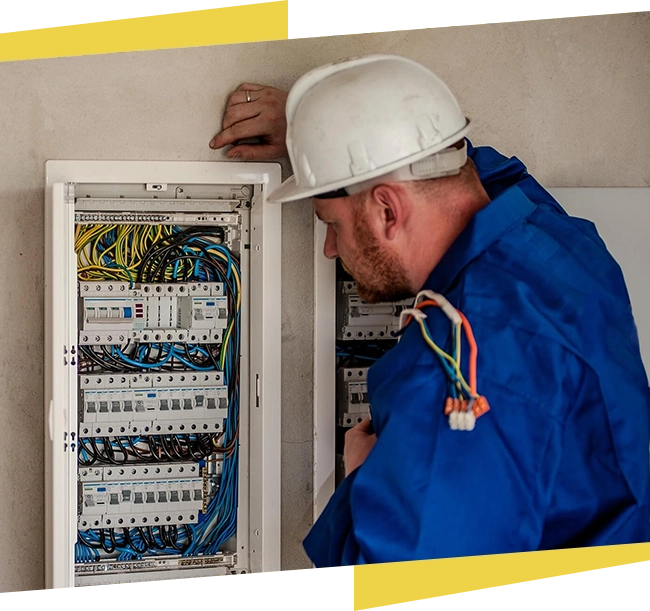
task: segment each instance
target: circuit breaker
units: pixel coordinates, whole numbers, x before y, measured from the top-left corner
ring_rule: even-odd
[[[280,206],[266,203],[267,194],[281,182],[278,164],[237,163],[50,161],[46,170],[47,274],[46,309],[46,414],[47,587],[77,586],[279,569],[280,493]]]
[[[351,427],[360,422],[370,413],[366,379],[368,367],[340,367],[337,372],[337,400],[338,408],[337,413],[337,425],[343,427]]]

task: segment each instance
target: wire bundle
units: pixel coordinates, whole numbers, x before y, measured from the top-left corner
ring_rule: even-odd
[[[198,462],[205,459],[213,454],[223,433],[217,434],[181,435],[154,435],[142,437],[124,436],[113,437],[79,438],[79,465],[87,467],[96,464],[122,465],[136,461],[142,463],[176,462],[191,461]]]
[[[401,334],[414,318],[417,322],[425,341],[437,355],[447,377],[448,395],[445,402],[444,413],[449,416],[450,428],[457,430],[472,430],[476,419],[489,410],[489,405],[486,398],[477,393],[477,364],[478,348],[469,322],[462,312],[454,308],[440,295],[437,299],[427,299],[419,301],[419,295],[413,310],[406,310],[408,317],[400,332]],[[449,354],[440,348],[434,341],[425,322],[426,316],[421,311],[427,307],[441,307],[452,320],[452,331],[453,355]],[[470,348],[469,371],[470,384],[466,382],[461,370],[461,330],[464,331]],[[452,315],[448,314],[450,307],[453,311]]]
[[[78,544],[75,549],[75,562],[91,562],[100,559],[100,550],[109,555],[119,554],[117,561],[123,561],[139,559],[145,554],[153,552],[158,555],[165,554],[179,555],[186,551],[194,540],[194,527],[190,525],[167,525],[116,529],[97,529],[78,532]]]
[[[108,372],[137,372],[154,370],[165,371],[183,371],[187,370],[202,371],[220,370],[219,360],[220,354],[220,346],[212,344],[197,345],[164,343],[158,344],[133,342],[129,341],[123,346],[80,346],[80,355],[79,373]]]
[[[128,281],[133,283],[134,275],[140,267],[143,258],[150,248],[161,239],[173,233],[175,227],[162,225],[156,227],[147,225],[77,225],[75,233],[75,251],[78,256],[78,280],[101,280]]]
[[[216,435],[156,435],[145,437],[117,437],[81,440],[79,461],[86,466],[96,463],[121,464],[132,461],[155,462],[204,459],[215,452],[222,461],[221,482],[196,526],[186,526],[185,535],[174,535],[173,543],[162,548],[154,542],[164,542],[164,531],[158,531],[158,538],[141,529],[118,536],[113,529],[79,532],[77,551],[79,562],[98,558],[101,551],[112,554],[119,553],[121,558],[170,553],[189,555],[215,554],[236,531],[238,488],[239,376],[241,306],[241,277],[238,260],[222,243],[226,234],[221,227],[192,227],[184,230],[175,226],[117,225],[77,225],[75,237],[79,280],[104,280],[146,283],[183,282],[220,282],[225,285],[230,316],[221,344],[199,345],[163,343],[142,344],[130,341],[122,346],[80,346],[80,372],[181,371],[223,370],[229,396],[228,414],[223,431]]]

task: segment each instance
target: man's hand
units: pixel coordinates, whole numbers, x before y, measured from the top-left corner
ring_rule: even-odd
[[[211,149],[218,149],[230,144],[235,144],[227,154],[228,158],[258,161],[276,159],[287,156],[286,141],[286,120],[285,109],[288,93],[275,88],[255,84],[243,83],[229,98],[223,119],[221,132],[214,137],[210,144]],[[237,144],[241,139],[260,138],[261,144]],[[251,101],[247,101],[247,91]]]
[[[345,473],[346,477],[353,471],[364,463],[366,459],[376,442],[377,436],[369,432],[371,421],[370,417],[366,417],[364,420],[349,430],[345,435],[344,456]]]

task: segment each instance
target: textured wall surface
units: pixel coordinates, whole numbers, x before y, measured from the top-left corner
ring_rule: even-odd
[[[506,154],[519,156],[542,183],[554,186],[649,186],[650,174],[650,15],[634,14],[300,40],[206,48],[0,64],[0,319],[2,337],[0,366],[0,591],[41,588],[44,584],[43,561],[42,401],[43,397],[43,201],[44,161],[50,159],[219,160],[223,157],[206,146],[219,127],[222,109],[229,92],[245,80],[287,88],[306,70],[343,57],[374,52],[403,54],[424,63],[445,79],[474,123],[473,143],[490,144]],[[294,204],[284,207],[283,231],[282,412],[283,569],[309,567],[300,544],[311,522],[313,297],[312,214],[309,206]]]

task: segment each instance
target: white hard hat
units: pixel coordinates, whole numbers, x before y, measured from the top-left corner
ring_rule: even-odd
[[[270,201],[283,202],[330,194],[344,188],[343,195],[362,190],[382,181],[415,180],[456,174],[466,161],[466,149],[447,148],[463,139],[468,131],[469,121],[462,112],[455,97],[444,82],[428,69],[413,60],[393,55],[370,55],[320,67],[302,76],[291,89],[286,104],[287,128],[287,147],[294,174],[269,196]]]

